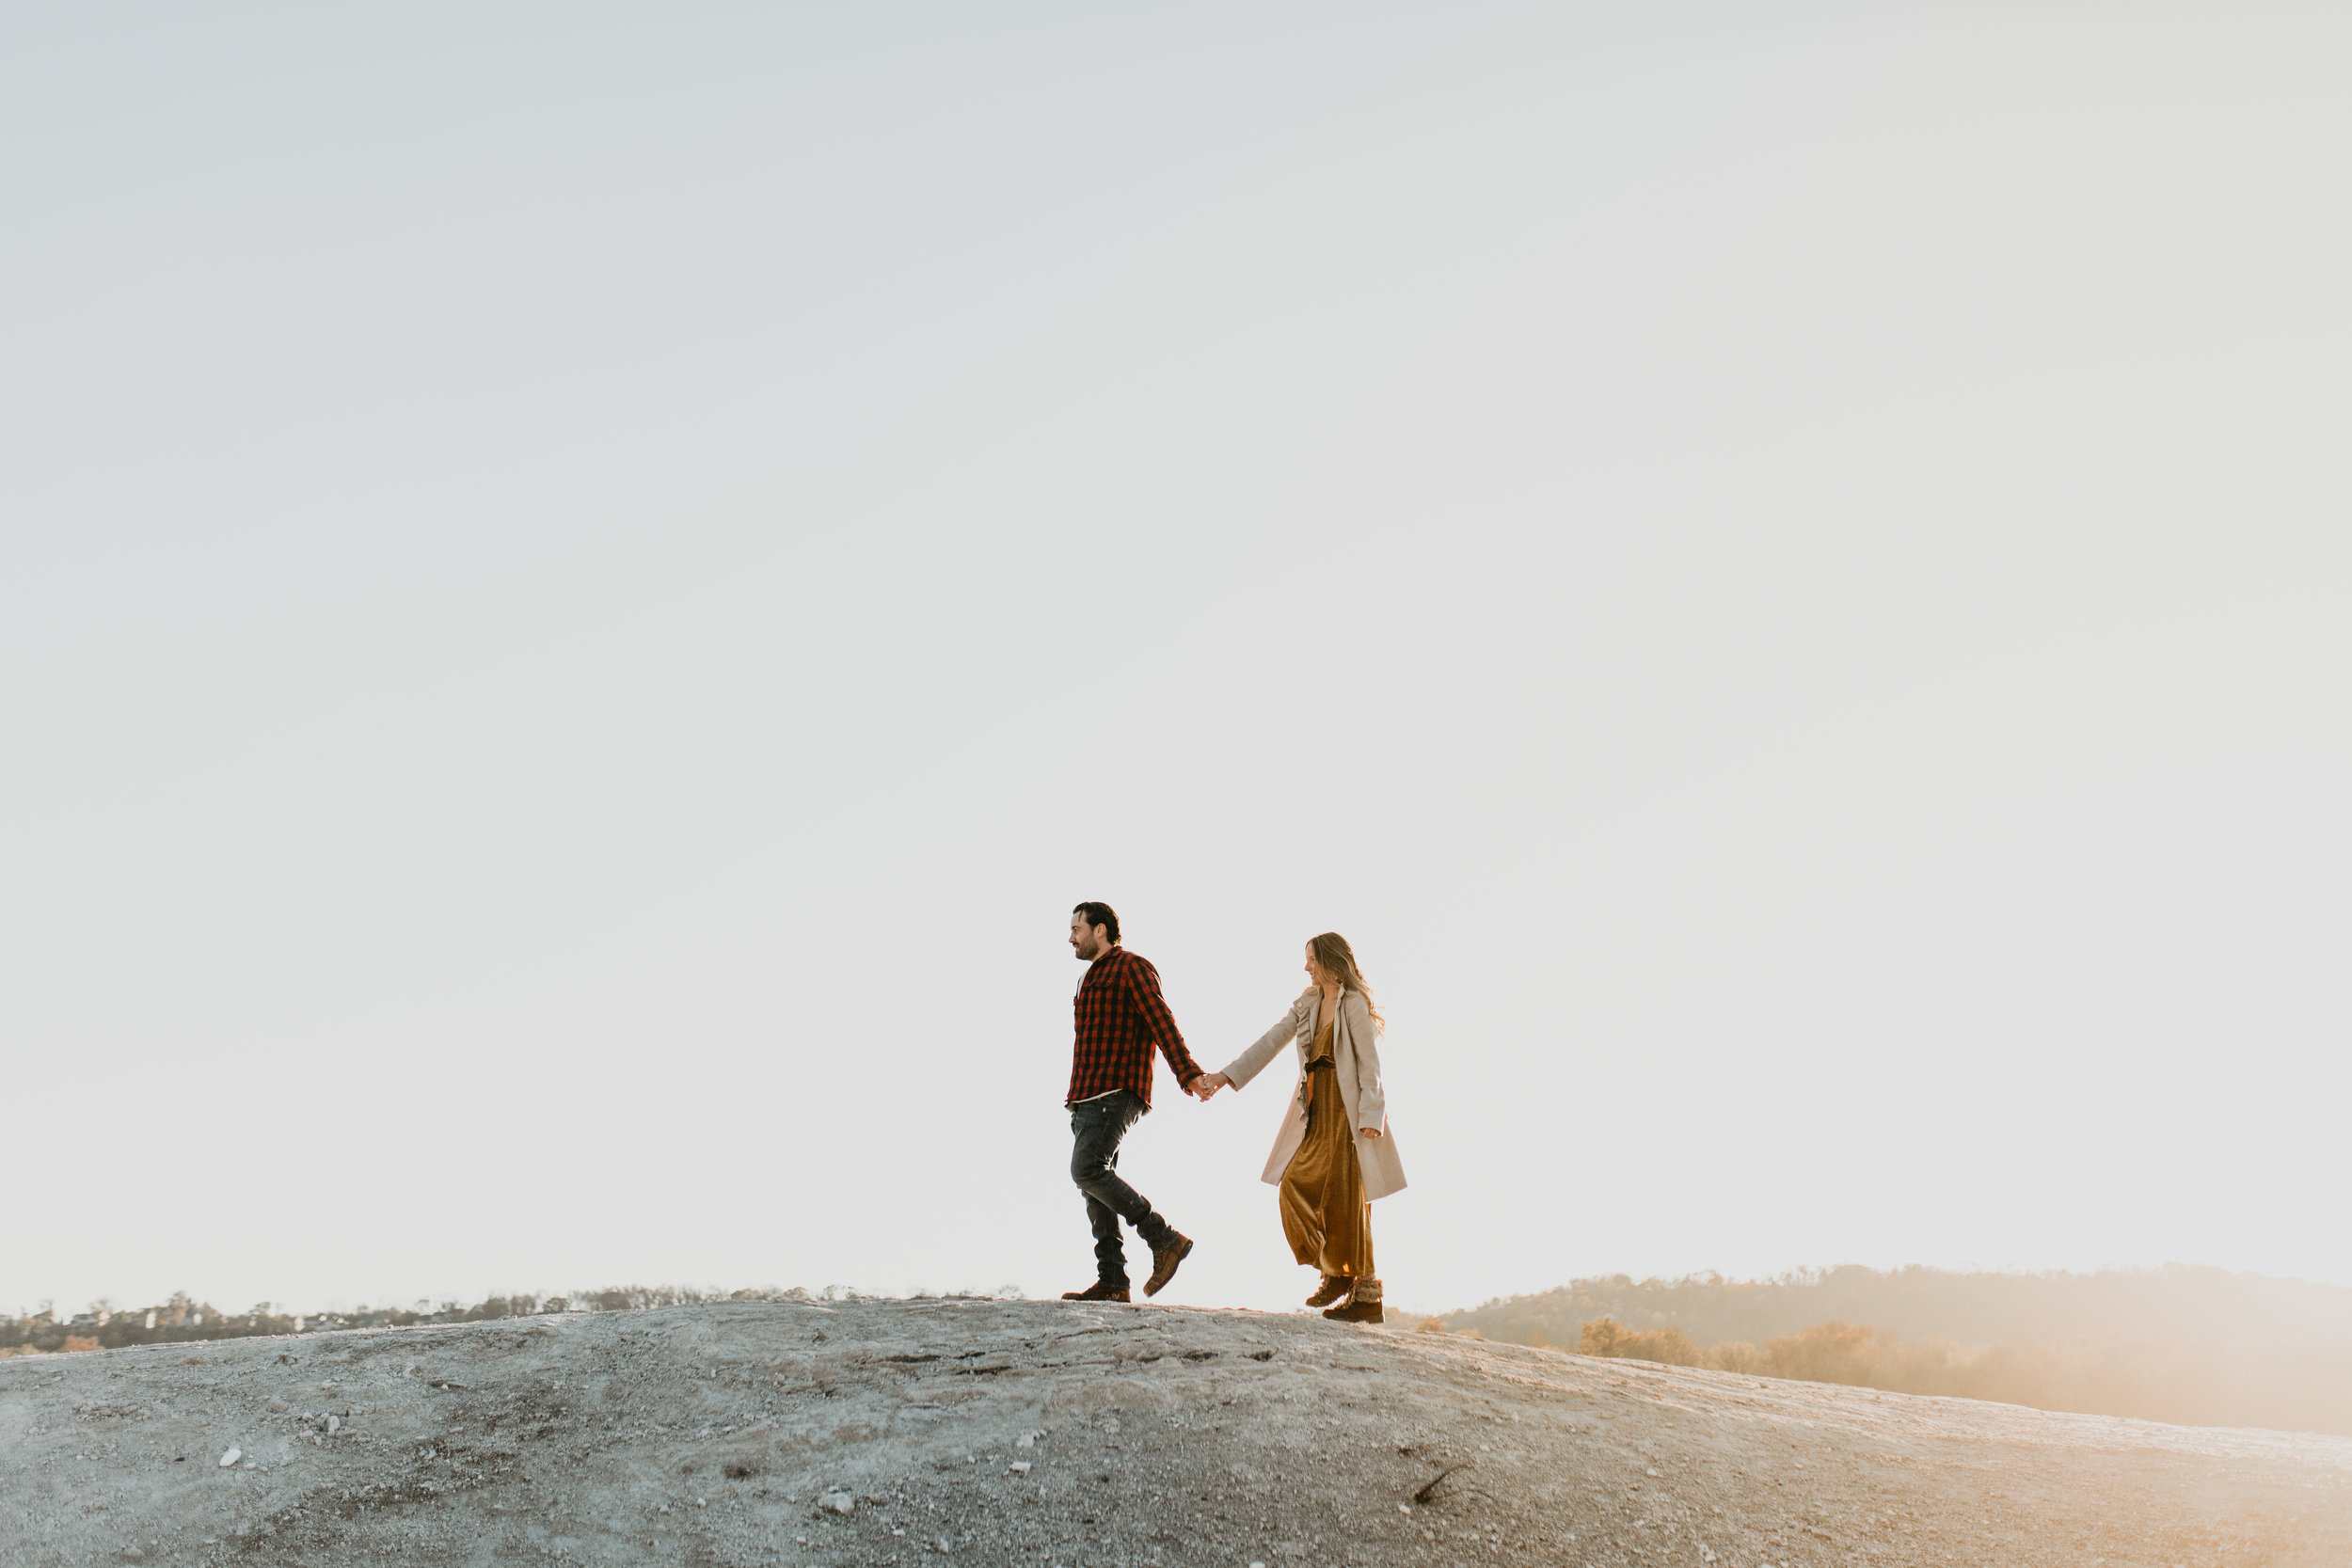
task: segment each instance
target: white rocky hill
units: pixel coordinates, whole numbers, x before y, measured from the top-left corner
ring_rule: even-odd
[[[1403,1330],[1339,1327],[1309,1315],[955,1300],[797,1305],[760,1302],[0,1360],[0,1564],[873,1564],[952,1558],[978,1564],[1590,1564],[1597,1568],[1858,1564],[2206,1568],[2352,1564],[2352,1439],[2161,1425],[1599,1359]]]

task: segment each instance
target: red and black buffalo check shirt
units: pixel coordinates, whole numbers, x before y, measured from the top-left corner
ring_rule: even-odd
[[[1133,1090],[1150,1105],[1153,1075],[1152,1049],[1163,1051],[1180,1085],[1188,1084],[1204,1070],[1191,1058],[1161,990],[1157,971],[1147,959],[1116,946],[1091,962],[1073,1001],[1075,1027],[1073,1073],[1066,1104],[1121,1089]]]

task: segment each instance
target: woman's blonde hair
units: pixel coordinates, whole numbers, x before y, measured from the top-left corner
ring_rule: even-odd
[[[1309,946],[1316,962],[1324,971],[1340,981],[1343,990],[1354,990],[1361,995],[1377,1031],[1385,1031],[1385,1022],[1375,1004],[1372,991],[1362,974],[1347,941],[1336,932],[1327,932],[1311,938]]]

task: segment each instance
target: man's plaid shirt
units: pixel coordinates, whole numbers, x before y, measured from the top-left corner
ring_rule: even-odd
[[[1191,1058],[1161,991],[1157,971],[1149,961],[1116,945],[1090,963],[1073,1002],[1075,1025],[1073,1069],[1066,1104],[1121,1089],[1132,1090],[1150,1105],[1153,1075],[1152,1049],[1163,1051],[1180,1085],[1187,1085],[1204,1070]]]

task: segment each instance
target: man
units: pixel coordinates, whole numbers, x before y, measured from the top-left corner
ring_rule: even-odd
[[[1153,1296],[1166,1285],[1195,1243],[1175,1229],[1117,1173],[1120,1144],[1127,1132],[1150,1108],[1155,1046],[1164,1053],[1181,1085],[1191,1093],[1207,1076],[1191,1057],[1162,994],[1156,970],[1149,961],[1121,948],[1117,913],[1106,904],[1090,900],[1074,907],[1068,937],[1077,958],[1089,966],[1075,994],[1073,1069],[1067,1099],[1074,1140],[1071,1176],[1085,1197],[1095,1242],[1098,1281],[1087,1291],[1065,1292],[1064,1300],[1127,1302],[1131,1293],[1119,1222],[1133,1226],[1152,1254],[1152,1270],[1143,1292]]]

